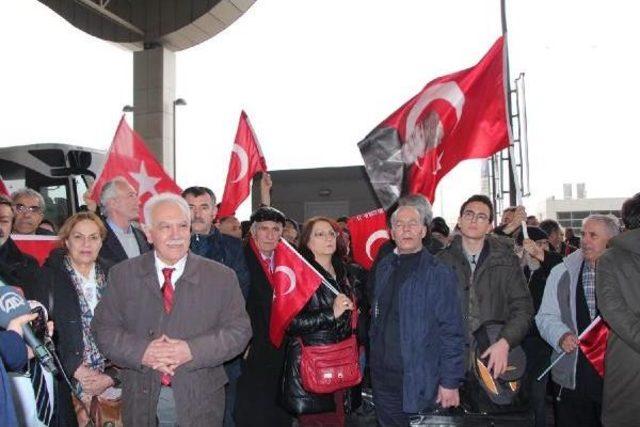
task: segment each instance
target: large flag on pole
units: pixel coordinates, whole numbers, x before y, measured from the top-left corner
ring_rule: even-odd
[[[250,192],[250,183],[256,173],[267,171],[266,162],[258,141],[246,113],[242,111],[240,117],[237,131],[233,147],[223,196],[218,213],[219,217],[230,215],[234,215],[237,208],[248,196]]]
[[[347,222],[347,226],[350,236],[353,260],[367,270],[371,268],[381,246],[391,238],[387,229],[386,216],[384,209],[379,209],[370,212],[350,217]]]
[[[609,330],[608,326],[600,316],[597,316],[595,320],[579,335],[579,345],[580,349],[601,377],[604,377],[604,362]]]
[[[90,193],[89,198],[98,202],[102,188],[107,182],[118,176],[124,177],[138,193],[141,213],[144,205],[149,198],[158,193],[169,192],[180,195],[182,190],[166,172],[147,147],[140,135],[130,128],[123,115],[116,131],[103,169],[97,178]],[[139,219],[144,220],[141,215]]]
[[[426,85],[424,89],[412,98],[379,125],[362,141],[358,143],[370,180],[379,200],[384,208],[389,208],[403,193],[421,193],[433,202],[437,185],[442,178],[462,160],[476,158],[485,158],[509,146],[505,85],[504,37],[500,37],[476,66],[437,78]]]
[[[270,323],[270,338],[273,344],[278,348],[281,344],[286,330],[292,320],[303,308],[324,280],[322,276],[294,249],[282,238],[274,250],[274,267],[271,284],[273,288],[273,298]]]

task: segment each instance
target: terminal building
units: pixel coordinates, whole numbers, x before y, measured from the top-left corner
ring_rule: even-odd
[[[563,228],[570,227],[577,231],[581,230],[583,219],[592,214],[611,214],[620,219],[620,210],[623,203],[626,199],[625,197],[609,198],[588,198],[586,195],[586,187],[584,183],[575,184],[576,194],[574,199],[573,192],[574,184],[563,184],[563,199],[557,199],[554,197],[547,198],[540,206],[537,213],[538,218],[557,220]]]

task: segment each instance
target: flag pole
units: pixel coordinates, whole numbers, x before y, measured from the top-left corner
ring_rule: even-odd
[[[336,296],[340,294],[340,292],[319,273],[304,257],[300,255],[298,251],[294,248],[283,238],[281,238],[280,241],[282,243],[290,249],[291,249],[293,253],[297,255],[300,259],[322,279],[322,284],[327,287],[330,291],[336,295]]]
[[[506,15],[506,0],[500,0],[501,10],[501,17],[502,33],[504,40],[504,64],[505,76],[504,81],[505,87],[507,108],[509,137],[508,160],[509,168],[509,186],[510,206],[516,206],[522,204],[521,195],[521,191],[516,180],[517,175],[516,172],[515,161],[512,142],[513,140],[512,136],[513,122],[512,110],[510,70],[509,63],[508,38],[507,22]]]
[[[564,352],[554,360],[549,367],[548,367],[537,377],[537,381],[541,381],[540,380],[568,353]],[[583,330],[578,337],[578,342],[590,331],[596,326],[601,319],[601,316],[597,316],[591,323],[588,327]]]

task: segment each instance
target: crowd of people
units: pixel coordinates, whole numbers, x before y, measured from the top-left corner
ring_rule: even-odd
[[[15,317],[0,333],[0,425],[5,426],[73,426],[110,420],[114,426],[345,426],[348,418],[372,410],[379,426],[429,425],[429,419],[474,417],[498,425],[500,417],[522,425],[545,426],[550,418],[559,426],[637,426],[635,395],[640,389],[640,192],[622,205],[621,221],[610,215],[592,214],[583,220],[581,239],[550,218],[540,221],[521,206],[504,209],[497,224],[492,200],[483,195],[472,195],[462,205],[454,228],[432,213],[430,202],[421,195],[404,195],[387,213],[391,240],[381,247],[369,272],[352,260],[347,218],[313,217],[302,225],[271,205],[269,194],[272,184],[266,172],[261,182],[262,203],[246,222],[229,215],[218,219],[216,195],[207,187],[189,187],[180,196],[163,192],[146,201],[141,219],[138,192],[121,176],[102,186],[99,203],[69,217],[59,229],[44,219],[44,200],[38,192],[26,188],[0,199],[0,278],[5,285],[18,287],[29,302],[49,313],[45,341],[58,360],[61,372],[54,376],[21,338],[24,325],[35,320],[36,314]],[[274,251],[283,238],[321,275],[323,282],[289,323],[283,345],[275,346],[270,338],[275,270]],[[331,393],[311,392],[300,371],[304,347],[325,346],[355,338],[363,382]],[[610,328],[603,375],[581,349],[581,334],[601,317]],[[42,265],[18,248],[10,234],[57,235],[60,243]],[[372,406],[362,404],[365,395],[372,395]],[[539,375],[554,361],[551,375]]]

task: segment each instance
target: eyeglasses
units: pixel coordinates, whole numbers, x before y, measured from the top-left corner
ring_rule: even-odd
[[[397,221],[392,224],[393,228],[400,229],[404,229],[406,228],[411,229],[415,229],[421,226],[421,224],[417,221],[401,222],[403,221]]]
[[[16,204],[15,207],[16,211],[20,213],[28,213],[26,212],[33,213],[39,213],[42,211],[41,207],[36,205],[34,206],[28,206],[21,204]]]
[[[316,238],[323,239],[327,239],[327,238],[331,239],[335,239],[337,237],[337,233],[335,231],[331,230],[327,232],[321,231],[314,232],[313,235]]]
[[[475,219],[478,223],[487,222],[489,221],[489,217],[487,214],[483,213],[475,213],[474,211],[470,210],[465,210],[462,215],[462,218],[467,221],[471,222]]]

